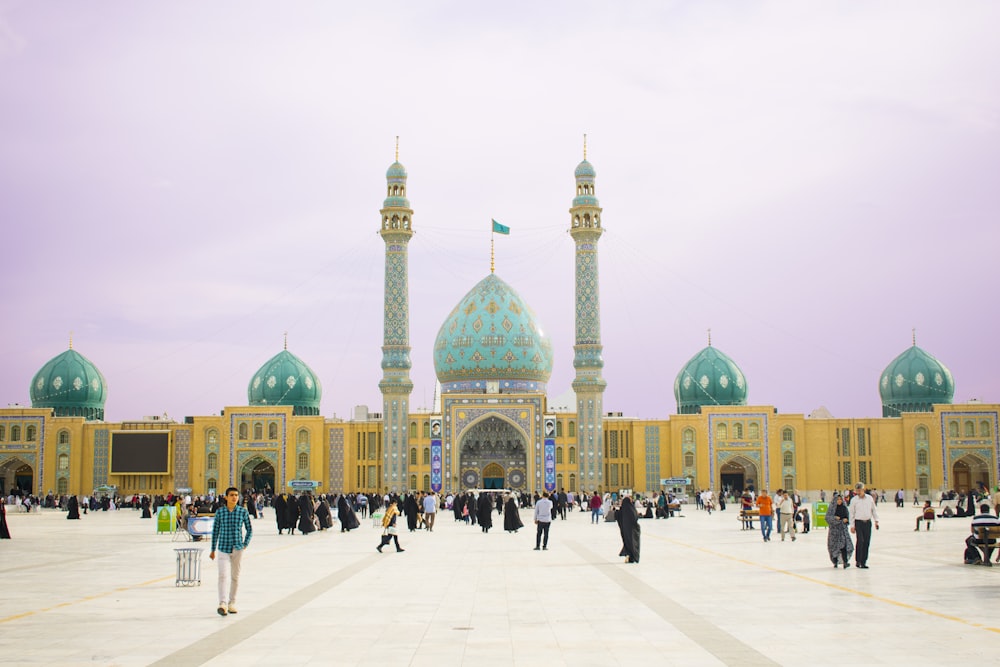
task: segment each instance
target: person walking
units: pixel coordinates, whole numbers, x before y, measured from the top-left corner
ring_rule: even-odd
[[[589,501],[589,506],[591,511],[593,524],[599,524],[602,507],[602,499],[595,490]]]
[[[785,534],[789,533],[792,541],[796,541],[795,511],[793,502],[787,490],[783,490],[780,496],[779,504],[780,512],[780,522],[779,529],[781,536],[781,540],[785,542]]]
[[[631,495],[624,495],[616,514],[616,520],[619,525],[623,545],[618,556],[626,556],[626,563],[638,563],[640,554],[640,529],[637,512]]]
[[[216,511],[213,527],[210,559],[215,561],[217,549],[219,553],[218,572],[218,587],[219,603],[217,611],[220,616],[237,613],[236,603],[242,557],[252,538],[252,525],[246,508],[240,505],[240,491],[234,487],[229,487],[225,493],[226,504]]]
[[[423,509],[424,523],[428,532],[433,532],[437,506],[437,498],[435,492],[432,491],[423,498]]]
[[[854,549],[848,532],[849,516],[848,506],[844,504],[843,497],[838,493],[834,493],[832,501],[825,516],[828,528],[828,552],[835,569],[838,565],[838,561],[842,562],[844,569],[850,567],[850,556]]]
[[[398,538],[398,531],[396,525],[396,521],[399,514],[396,501],[390,501],[382,520],[383,533],[381,538],[381,542],[377,549],[381,554],[384,546],[388,545],[390,541],[394,541],[397,553],[406,551],[400,545]]]
[[[849,506],[849,512],[850,532],[856,535],[856,548],[855,552],[856,566],[861,569],[868,569],[867,562],[871,540],[872,522],[876,530],[878,529],[878,515],[875,502],[872,496],[866,492],[864,484],[859,482],[855,485],[856,493]]]
[[[764,541],[769,543],[772,530],[772,501],[765,488],[756,499],[756,505],[759,510],[759,517],[761,533]]]
[[[553,504],[547,491],[543,491],[542,496],[535,504],[534,511],[534,519],[536,526],[536,545],[534,550],[547,550],[547,545],[549,537],[549,531],[552,520],[552,512]]]

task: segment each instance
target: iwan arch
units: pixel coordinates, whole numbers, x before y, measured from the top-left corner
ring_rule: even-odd
[[[663,478],[690,477],[696,487],[831,489],[861,481],[879,488],[917,490],[926,495],[944,489],[999,483],[998,403],[953,404],[954,382],[948,368],[913,342],[876,378],[884,413],[880,419],[780,413],[775,405],[747,403],[749,382],[736,363],[709,342],[677,373],[674,388],[676,414],[643,421],[605,410],[598,251],[605,221],[596,194],[596,171],[585,158],[576,168],[567,224],[575,246],[575,338],[573,350],[554,351],[540,320],[512,285],[490,271],[445,316],[430,354],[442,389],[432,412],[415,411],[411,406],[408,243],[419,226],[408,198],[406,169],[396,160],[387,171],[387,190],[376,226],[386,248],[380,413],[357,410],[351,420],[327,419],[319,411],[322,389],[319,375],[285,347],[248,378],[246,401],[236,400],[219,415],[192,416],[178,422],[149,419],[105,423],[106,381],[96,366],[71,347],[43,365],[30,382],[31,407],[0,408],[0,487],[5,493],[16,487],[38,493],[89,493],[109,485],[124,493],[161,493],[184,488],[201,494],[233,485],[287,490],[292,479],[318,480],[323,491],[430,489],[448,491],[493,485],[530,491],[557,488],[578,491],[630,488],[644,492],[658,491]],[[109,448],[114,432],[160,430],[169,433],[169,471],[158,474],[112,474]],[[561,360],[571,358],[575,371],[570,407],[550,404],[548,386],[556,352]]]

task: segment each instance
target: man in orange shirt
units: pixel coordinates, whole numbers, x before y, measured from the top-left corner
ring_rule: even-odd
[[[756,504],[759,510],[760,527],[764,542],[770,541],[772,526],[772,500],[767,494],[767,490],[763,490],[756,500]]]

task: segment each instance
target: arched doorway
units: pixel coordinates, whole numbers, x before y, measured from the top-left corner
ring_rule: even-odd
[[[241,473],[241,490],[251,489],[262,492],[266,489],[275,490],[275,471],[273,465],[269,462],[263,459],[254,457],[243,466]]]
[[[11,458],[0,465],[0,490],[5,496],[11,493],[30,494],[34,492],[34,474],[32,466],[19,458]]]
[[[720,468],[720,491],[739,493],[748,488],[753,490],[757,490],[758,472],[757,465],[745,457],[737,456],[726,461]]]
[[[953,489],[961,493],[977,488],[980,483],[989,488],[990,484],[989,465],[979,457],[968,453],[954,462],[952,468]]]
[[[460,437],[459,443],[460,487],[464,489],[475,488],[508,488],[527,491],[527,451],[524,434],[513,424],[497,416],[490,415],[470,425]]]

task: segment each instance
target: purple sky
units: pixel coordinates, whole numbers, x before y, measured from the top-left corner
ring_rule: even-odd
[[[912,339],[952,369],[957,401],[1000,401],[1000,317],[998,306],[1000,227],[1000,4],[990,2],[824,3],[566,2],[196,3],[0,1],[0,218],[3,230],[0,402],[28,404],[32,375],[74,337],[74,347],[100,367],[108,382],[107,420],[211,414],[246,401],[247,382],[289,334],[289,349],[315,369],[324,386],[322,414],[346,417],[358,403],[380,411],[383,255],[378,213],[397,134],[415,216],[410,265],[413,406],[430,406],[434,387],[432,341],[450,309],[489,271],[489,219],[496,218],[513,230],[497,240],[497,273],[529,302],[550,335],[556,355],[549,396],[565,393],[572,379],[574,246],[567,232],[583,133],[587,133],[606,233],[599,244],[607,409],[645,418],[674,415],[673,378],[712,333],[713,344],[738,362],[749,382],[749,403],[800,414],[824,405],[839,417],[879,416],[878,377]]]

